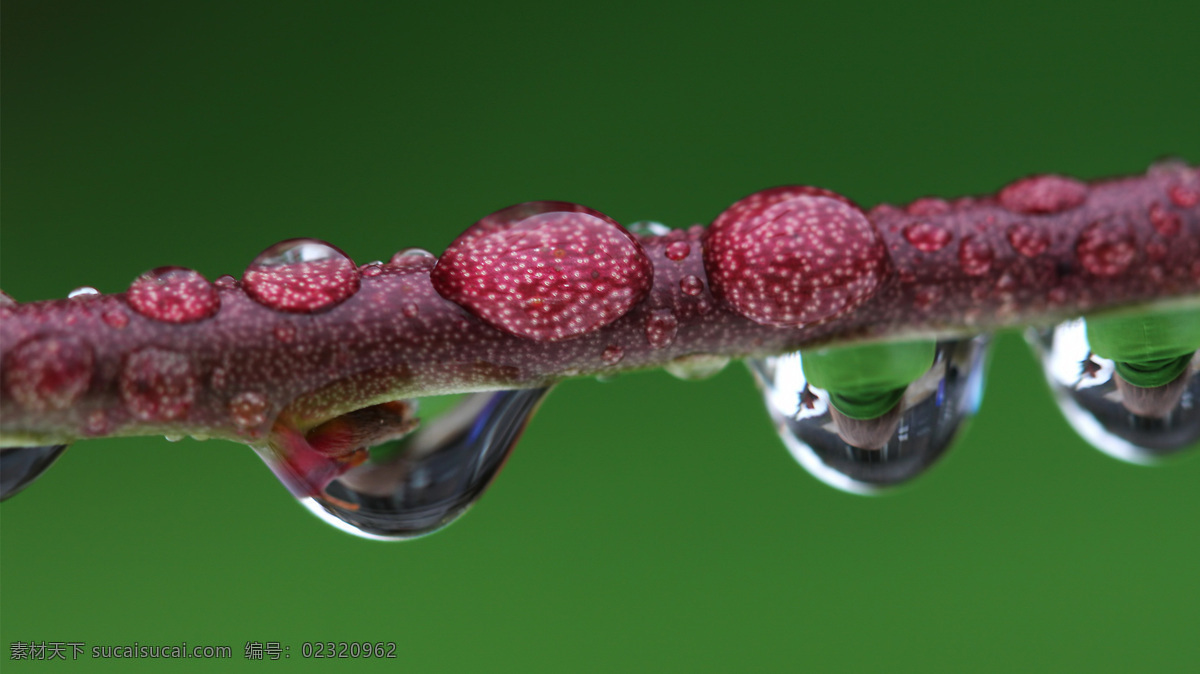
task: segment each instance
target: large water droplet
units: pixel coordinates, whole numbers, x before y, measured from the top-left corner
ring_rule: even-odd
[[[842,394],[837,398],[850,415],[836,411],[828,390],[809,385],[799,352],[776,357],[746,359],[764,395],[766,407],[786,447],[806,470],[826,484],[847,492],[870,495],[907,482],[928,470],[946,451],[969,418],[977,411],[982,396],[988,339],[987,335],[968,339],[939,341],[933,351],[931,367],[908,385],[885,393],[894,396],[887,410],[870,418],[860,419],[880,410],[860,414],[849,405],[857,405],[858,411],[889,404]],[[873,372],[862,372],[863,379],[870,380]]]
[[[360,286],[361,280],[357,267],[345,253],[325,242],[313,239],[293,239],[278,243],[262,252],[249,266],[243,276],[243,286],[252,299],[270,308],[291,313],[310,313],[331,309],[355,294]]]
[[[66,449],[68,445],[52,445],[48,446],[0,448],[0,501],[10,498],[24,489],[46,471]]]
[[[320,518],[342,530],[360,537],[379,540],[402,540],[429,534],[450,524],[478,500],[503,465],[549,388],[543,388],[435,397],[386,405],[394,432],[382,442],[372,445],[379,437],[360,437],[370,449],[370,457],[349,469],[329,468],[333,477],[319,494],[302,495],[302,503]],[[354,433],[333,421],[334,428],[323,438],[308,437],[317,442]],[[261,451],[278,475],[280,463]],[[294,476],[280,475],[287,484]]]
[[[1200,310],[1121,316],[1107,319],[1071,320],[1049,329],[1030,329],[1026,337],[1041,359],[1047,379],[1060,408],[1071,425],[1088,442],[1106,454],[1130,463],[1149,464],[1187,448],[1200,440],[1200,380],[1195,349],[1200,348]]]

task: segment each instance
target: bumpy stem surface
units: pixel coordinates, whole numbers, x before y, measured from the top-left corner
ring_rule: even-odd
[[[0,398],[0,446],[43,445],[108,435],[189,434],[258,443],[277,423],[303,431],[347,412],[386,401],[448,393],[541,386],[563,378],[655,367],[698,355],[739,357],[780,353],[826,342],[985,331],[999,327],[1048,322],[1125,305],[1200,294],[1200,170],[1170,162],[1139,176],[1087,183],[1050,175],[1017,181],[994,196],[953,200],[921,199],[903,207],[882,205],[864,213],[842,197],[811,188],[764,192],[732,207],[708,229],[698,226],[657,236],[618,236],[558,219],[540,229],[527,223],[517,239],[481,239],[511,230],[513,216],[477,224],[442,257],[397,254],[388,264],[304,272],[302,259],[252,267],[240,282],[226,276],[211,284],[187,270],[160,270],[151,282],[141,279],[126,293],[17,304],[0,297],[0,343],[4,370]],[[540,271],[538,251],[564,259],[533,292],[517,277],[507,295],[497,276],[523,266],[499,259],[517,250]],[[581,252],[609,261],[593,268],[567,254],[577,242]],[[560,294],[560,285],[574,278],[579,292]]]

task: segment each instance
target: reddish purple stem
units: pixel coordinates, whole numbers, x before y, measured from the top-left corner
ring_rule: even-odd
[[[1026,323],[1043,323],[1108,308],[1200,293],[1200,171],[1170,162],[1139,176],[1087,184],[1053,175],[1017,181],[995,196],[918,200],[905,207],[879,206],[864,214],[842,197],[809,188],[766,192],[736,205],[714,225],[628,239],[565,219],[518,234],[509,221],[486,221],[455,243],[455,265],[434,288],[432,256],[398,254],[390,263],[354,269],[348,261],[290,262],[276,253],[257,261],[243,283],[226,276],[210,285],[188,270],[163,269],[138,279],[131,292],[20,304],[0,303],[0,342],[4,371],[0,397],[0,439],[6,445],[59,443],[85,437],[160,433],[206,435],[259,443],[276,424],[303,431],[346,412],[387,401],[446,393],[543,385],[558,379],[660,366],[696,353],[735,357],[778,353],[827,342],[921,334],[969,333]],[[530,256],[559,255],[583,239],[578,256],[620,245],[624,261],[598,271],[568,256],[566,265],[584,296],[557,307],[510,292],[475,265],[476,246],[493,257],[506,246]],[[619,300],[603,296],[606,282],[623,290]],[[543,292],[554,294],[555,277],[539,277]],[[652,279],[644,276],[638,244],[652,266]],[[494,263],[513,273],[521,266],[507,259]],[[575,239],[557,242],[555,231]],[[717,296],[709,284],[717,273]]]

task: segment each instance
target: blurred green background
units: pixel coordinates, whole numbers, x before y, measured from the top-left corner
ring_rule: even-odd
[[[117,293],[145,269],[170,264],[196,268],[210,278],[240,271],[261,249],[285,237],[312,236],[335,242],[361,264],[412,245],[439,251],[475,219],[515,202],[551,198],[585,203],[625,222],[653,218],[677,227],[707,221],[749,191],[788,182],[827,186],[866,204],[990,191],[1028,172],[1064,172],[1087,178],[1137,172],[1164,154],[1200,161],[1199,5],[1009,2],[989,8],[955,2],[696,5],[692,3],[144,3],[5,0],[2,10],[3,188],[0,287],[22,301],[55,298],[82,284]],[[303,641],[396,641],[399,660],[354,664],[403,671],[1185,671],[1200,661],[1199,460],[1151,469],[1122,465],[1090,449],[1062,420],[1024,343],[1011,333],[998,341],[983,410],[956,451],[913,487],[879,500],[840,494],[804,474],[776,438],[746,370],[738,365],[703,383],[680,382],[660,372],[564,383],[547,401],[494,487],[464,519],[433,537],[406,544],[370,543],[333,530],[297,506],[249,449],[229,443],[148,439],[80,442],[34,487],[0,507],[0,639],[6,673],[54,667],[7,661],[11,641],[81,641],[91,645],[169,643],[231,645],[239,666],[246,641],[278,641],[291,648],[287,671],[330,665],[300,658]],[[163,666],[161,661],[64,664],[99,671]]]

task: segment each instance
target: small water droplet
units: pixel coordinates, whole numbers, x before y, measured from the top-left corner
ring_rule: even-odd
[[[409,302],[411,303],[405,303],[402,307],[402,311],[403,315],[409,318],[414,318],[419,315],[419,305]]]
[[[618,345],[609,345],[601,352],[601,358],[603,362],[609,365],[615,365],[621,361],[624,357],[624,349]]]
[[[678,328],[678,319],[671,310],[655,310],[646,318],[645,327],[645,334],[648,342],[652,347],[660,349],[665,348],[674,342]]]
[[[1200,436],[1200,380],[1195,350],[1200,347],[1200,310],[1119,315],[1101,319],[1077,319],[1044,329],[1030,328],[1026,338],[1040,358],[1048,382],[1061,411],[1078,434],[1105,454],[1130,463],[1150,464],[1195,445]]]
[[[662,223],[651,221],[637,221],[627,226],[628,231],[642,237],[658,237],[665,236],[673,230]]]
[[[971,276],[979,276],[986,275],[991,269],[994,259],[994,252],[986,240],[971,235],[962,240],[959,250],[959,264],[964,274]]]
[[[88,414],[84,429],[86,434],[95,437],[104,435],[109,432],[109,423],[106,413],[102,410],[95,410]]]
[[[281,460],[278,450],[259,449],[260,454],[286,484],[310,483],[313,475],[328,483],[316,494],[301,494],[301,502],[322,520],[355,536],[379,540],[405,540],[433,533],[454,521],[479,499],[503,465],[549,388],[445,396],[377,406],[334,420],[336,438],[355,433],[357,425],[374,428],[384,421],[383,436],[375,429],[356,441],[369,448],[369,459],[359,454],[355,466],[347,468],[309,448],[311,466]]]
[[[799,352],[776,357],[746,359],[764,395],[765,404],[784,444],[800,464],[816,478],[840,490],[860,494],[874,494],[905,483],[924,473],[947,451],[966,422],[976,413],[982,397],[988,337],[981,336],[970,339],[938,341],[928,370],[907,385],[895,390],[872,378],[898,364],[903,371],[918,360],[907,356],[888,359],[886,350],[863,354],[885,358],[862,370],[848,370],[851,379],[861,374],[863,380],[881,391],[877,396],[862,396],[854,388],[838,393],[839,404],[847,407],[847,414],[837,410],[829,391],[809,385]],[[927,348],[911,343],[899,350],[928,353]],[[869,407],[885,407],[889,408],[871,417],[878,409],[859,413]],[[863,356],[864,363],[880,359]]]
[[[698,296],[703,292],[704,286],[703,282],[696,275],[685,275],[680,280],[680,289],[685,295],[692,296]]]
[[[1155,202],[1150,207],[1148,213],[1151,223],[1160,234],[1165,237],[1171,237],[1177,235],[1180,231],[1182,227],[1182,221],[1179,215],[1163,207],[1159,203]]]
[[[257,302],[275,310],[293,313],[311,313],[331,309],[354,295],[360,287],[360,276],[354,263],[345,253],[325,242],[313,239],[292,239],[271,246],[258,256],[246,270],[242,282],[248,295]]]
[[[389,261],[389,266],[397,268],[417,268],[432,269],[435,265],[438,258],[432,253],[427,250],[419,248],[407,248],[399,251],[392,256]]]
[[[190,359],[182,353],[153,347],[145,347],[130,354],[126,360],[120,376],[119,387],[122,399],[130,413],[136,418],[143,421],[170,421],[185,417],[194,401],[198,384]]]
[[[83,298],[100,295],[100,293],[96,288],[88,286],[82,286],[72,290],[67,294],[68,299]]]
[[[1003,207],[1014,212],[1024,214],[1050,214],[1062,212],[1080,206],[1087,199],[1088,189],[1086,183],[1066,176],[1048,174],[1034,176],[1022,179],[1010,184],[1000,191],[998,198]]]
[[[373,277],[378,276],[383,273],[382,262],[378,261],[374,261],[361,266],[359,270],[363,277]]]
[[[216,314],[220,307],[220,299],[215,287],[196,271],[179,267],[161,267],[145,273],[133,281],[127,292],[126,301],[139,314],[155,320],[171,323],[190,323],[208,318]]]
[[[185,435],[179,434],[167,434],[163,437],[167,442],[176,443],[182,441]]]
[[[950,243],[952,236],[950,232],[941,227],[924,222],[907,225],[903,231],[904,238],[913,246],[923,252],[935,252],[943,248]]]
[[[238,284],[238,280],[230,274],[223,274],[216,279],[213,283],[214,286],[223,289],[229,289],[236,288]]]
[[[730,361],[730,357],[708,354],[692,354],[674,359],[665,365],[664,369],[670,374],[682,380],[691,381],[699,381],[713,377],[724,369]]]
[[[23,447],[10,447],[0,449],[0,502],[17,494],[42,475],[62,454],[68,445],[58,445]]]
[[[63,335],[49,335],[32,338],[10,350],[4,359],[3,384],[8,392],[22,408],[32,411],[65,410],[80,399],[90,386],[94,365],[93,349],[79,337]]]
[[[1119,275],[1129,268],[1136,256],[1137,250],[1131,233],[1124,224],[1098,221],[1086,227],[1080,234],[1076,244],[1076,254],[1082,266],[1094,275],[1106,277]]]
[[[1040,255],[1049,247],[1050,241],[1048,234],[1043,230],[1024,223],[1016,223],[1007,230],[1007,238],[1012,248],[1025,257],[1034,258]]]
[[[1168,195],[1173,204],[1182,208],[1190,208],[1200,203],[1200,188],[1195,188],[1183,185],[1175,185],[1168,189]]]
[[[129,317],[127,313],[119,309],[114,308],[107,310],[102,313],[102,319],[106,324],[115,329],[123,329],[129,324]]]
[[[683,241],[676,241],[671,243],[666,247],[665,256],[672,261],[681,261],[687,258],[691,251],[690,243]]]
[[[931,197],[923,197],[912,202],[905,207],[905,211],[907,214],[919,217],[928,217],[940,215],[947,213],[951,209],[950,204],[941,198]]]
[[[268,420],[266,416],[269,408],[269,401],[263,394],[252,391],[244,391],[231,398],[228,407],[230,416],[238,430],[244,433],[258,428]]]

